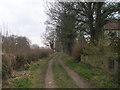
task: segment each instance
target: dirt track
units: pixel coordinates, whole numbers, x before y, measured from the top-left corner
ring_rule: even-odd
[[[54,59],[50,59],[52,60],[49,60],[48,65],[46,72],[45,81],[45,88],[56,88],[56,86],[54,82],[52,70],[52,63]]]
[[[75,81],[76,85],[80,87],[81,88],[95,88],[93,87],[89,84],[89,83],[79,76],[79,75],[69,68],[68,69],[68,65],[67,67],[59,57],[57,61],[63,66],[63,67],[67,72],[70,77]]]
[[[45,81],[45,88],[56,88],[56,87],[53,77],[52,68],[52,64],[53,60],[54,60],[58,61],[67,72],[68,74],[74,81],[79,88],[90,88],[88,89],[93,88],[95,87],[93,87],[85,80],[72,70],[65,64],[63,62],[59,56],[57,57],[52,58],[54,59],[49,60],[48,65],[46,72]],[[64,84],[64,81],[63,82]]]

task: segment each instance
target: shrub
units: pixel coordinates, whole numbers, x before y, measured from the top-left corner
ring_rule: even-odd
[[[12,61],[13,58],[11,54],[11,56],[7,54],[6,55],[2,55],[2,78],[4,79],[8,79],[6,78],[10,77],[11,73],[12,75],[12,70],[13,68],[12,63],[15,63],[13,62]]]
[[[28,70],[29,68],[29,66],[27,65],[23,65],[25,66],[21,66],[19,69],[20,71],[24,70]]]
[[[30,63],[32,61],[37,61],[38,57],[38,55],[32,54],[27,57],[27,62]]]
[[[48,57],[49,53],[46,51],[42,51],[41,53],[40,51],[39,58],[43,58]]]
[[[6,66],[4,62],[2,65],[2,70],[3,68],[2,73],[2,79],[7,79],[7,78],[9,74]]]
[[[72,51],[72,55],[73,59],[77,60],[78,61],[82,60],[81,59],[81,54],[83,53],[84,45],[83,43],[77,42],[76,42],[73,47]]]
[[[16,59],[16,67],[17,69],[24,65],[25,64],[26,64],[27,59],[23,56],[17,56]]]
[[[96,46],[91,45],[87,45],[84,50],[84,54],[85,53],[88,55],[95,55],[99,53],[99,48]]]
[[[21,68],[19,69],[24,70],[28,69],[28,67],[24,67],[25,64],[30,64],[32,60],[33,61],[37,61],[40,57],[41,58],[47,57],[49,54],[53,53],[53,51],[49,49],[41,48],[37,45],[32,45],[34,46],[30,45],[30,44],[29,40],[25,37],[14,35],[10,36],[2,36],[3,40],[2,38],[3,41],[2,46],[3,46],[3,50],[2,50],[4,54],[2,60],[3,64],[2,65],[2,70],[3,68],[2,73],[3,79],[7,79],[12,73],[13,68],[15,70]]]

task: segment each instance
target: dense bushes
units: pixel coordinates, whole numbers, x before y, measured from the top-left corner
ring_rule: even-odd
[[[9,54],[5,55],[2,55],[2,77],[3,79],[7,79],[11,74],[13,69],[14,69],[15,61],[15,59],[13,55],[7,55]]]
[[[118,64],[117,60],[114,59],[119,56],[118,55],[118,54],[114,52],[113,48],[111,47],[113,46],[108,45],[111,43],[107,42],[108,41],[103,39],[101,40],[100,40],[97,46],[91,44],[87,44],[83,52],[84,53],[86,54],[84,55],[82,55],[82,61],[85,61],[83,62],[88,63],[93,66],[101,68],[107,71],[114,71],[114,74],[117,70],[117,66]],[[113,59],[110,59],[111,58]],[[113,68],[110,68],[111,67]]]
[[[20,37],[16,36],[9,36],[7,37],[3,36],[3,44],[2,42],[3,48],[3,55],[2,62],[3,62],[2,66],[3,70],[2,71],[4,81],[5,79],[9,78],[12,73],[13,70],[17,70],[22,69],[22,66],[23,68],[25,64],[30,64],[30,63],[38,60],[39,59],[44,58],[50,55],[53,52],[49,49],[41,48],[37,45],[30,45],[29,41],[26,37],[18,36]],[[25,69],[27,69],[26,67]]]
[[[96,46],[92,44],[87,44],[85,48],[83,53],[87,53],[85,54],[93,56],[92,55],[96,56],[94,55],[99,56],[106,56],[107,57],[116,55],[115,54],[114,49],[111,45],[110,47],[110,42],[107,41],[109,40],[101,39],[98,44],[97,46]]]
[[[32,54],[27,57],[27,62],[30,63],[32,61],[36,61],[38,57],[39,56],[34,55],[36,54]]]
[[[26,64],[27,60],[24,56],[17,56],[16,59],[17,64],[16,62],[16,68],[19,68],[25,64]]]
[[[27,56],[22,55],[18,55],[16,56],[7,54],[7,53],[3,55],[2,62],[3,62],[2,65],[2,70],[3,68],[2,72],[3,76],[2,74],[3,78],[4,79],[5,79],[9,78],[12,73],[12,70],[15,69],[15,70],[18,69],[22,69],[22,67],[26,64],[31,64],[29,63],[39,60],[37,59],[41,59],[49,56],[52,52],[51,50],[47,49],[39,49],[39,52],[37,53],[30,52],[32,53]]]
[[[4,79],[8,79],[6,78],[10,75],[8,71],[12,71],[8,69],[10,68],[7,68],[6,62],[5,64],[3,61],[2,67],[3,71],[2,69],[2,78]]]
[[[115,70],[114,72],[118,71],[117,70],[117,64],[118,64],[117,60],[113,59],[119,56],[117,56],[118,54],[114,52],[114,50],[112,46],[110,46],[110,44],[107,40],[101,39],[98,43],[98,45],[96,46],[90,43],[87,44],[79,43],[78,42],[74,44],[72,54],[73,59],[79,61],[81,60],[82,61],[86,63],[88,63],[92,65],[92,66],[96,66],[104,69],[107,71],[109,71],[109,66],[113,65],[112,66]],[[109,58],[112,57],[114,58],[110,61]]]
[[[49,53],[46,51],[42,51],[41,53],[40,51],[39,58],[41,58],[48,57]]]
[[[17,56],[16,59],[16,63],[17,61],[16,66],[17,70],[18,69],[22,66],[26,64],[31,64],[29,63],[39,60],[37,59],[41,59],[49,56],[49,50],[46,50],[46,51],[42,49],[38,52],[40,53],[34,53],[28,56]]]

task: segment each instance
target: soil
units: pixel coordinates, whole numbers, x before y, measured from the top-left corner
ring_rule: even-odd
[[[54,59],[52,59],[48,61],[48,66],[46,71],[45,82],[45,88],[56,88],[56,86],[54,82],[52,70],[52,63]]]

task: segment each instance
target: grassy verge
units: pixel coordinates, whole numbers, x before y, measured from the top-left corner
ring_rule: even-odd
[[[31,77],[32,84],[32,88],[44,88],[45,84],[44,83],[45,74],[47,66],[47,64],[48,60],[43,60],[38,63],[39,64],[33,65],[30,69],[32,70],[31,74],[32,72],[32,79]]]
[[[12,84],[14,87],[21,88],[31,88],[32,83],[31,82],[29,78],[27,77],[23,77],[25,78],[22,78],[18,80],[13,81]]]
[[[45,84],[44,85],[44,80],[47,66],[48,60],[52,59],[54,56],[54,55],[51,56],[47,58],[36,62],[32,64],[26,65],[23,67],[18,71],[16,72],[19,73],[23,73],[19,75],[14,75],[14,77],[12,77],[13,79],[14,80],[10,81],[10,87],[15,88],[44,88]],[[25,72],[27,73],[23,75],[24,72]]]
[[[57,62],[55,61],[53,61],[53,65],[52,66],[53,72],[54,80],[58,88],[78,88],[78,87],[71,78],[70,76],[69,78],[69,76],[62,66]]]
[[[73,60],[67,56],[65,55],[61,55],[62,57],[62,59],[66,65],[70,67],[72,69],[82,77],[86,79],[90,83],[96,87],[101,88],[118,88],[118,86],[113,77],[112,78],[112,74],[111,76],[108,72],[105,72],[105,71],[101,69],[96,67],[92,67],[91,65],[83,63],[84,62],[76,63],[75,60]]]
[[[16,79],[11,82],[11,86],[17,88],[43,88],[44,86],[44,80],[45,72],[47,65],[48,60],[46,58],[45,60],[37,61],[36,63],[32,64],[31,64],[28,66],[26,66],[30,68],[28,70],[29,72],[30,73],[23,76],[20,78]],[[24,73],[25,71],[26,70],[22,71],[20,71]]]

